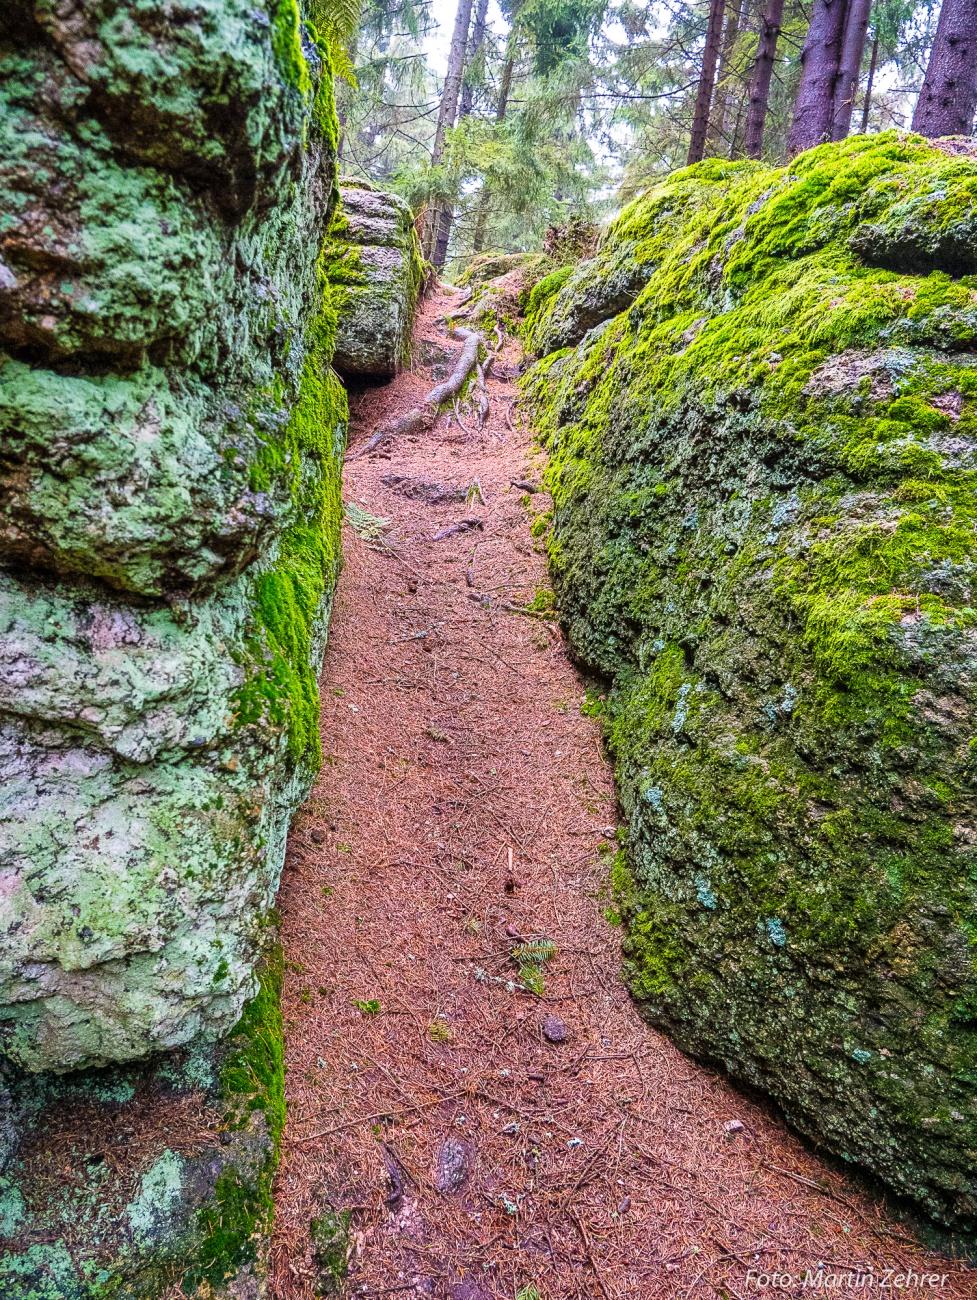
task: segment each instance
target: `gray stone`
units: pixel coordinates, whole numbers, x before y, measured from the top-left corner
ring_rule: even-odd
[[[141,3],[138,22],[120,22],[115,0],[82,0],[74,5],[8,0],[0,14],[0,649],[0,1051],[29,1071],[62,1071],[129,1060],[228,1033],[256,986],[253,970],[280,874],[290,813],[308,789],[318,762],[316,681],[339,556],[339,470],[345,435],[345,396],[327,361],[335,288],[320,285],[319,259],[335,202],[327,104],[313,104],[326,69],[293,7],[279,6],[273,19],[246,0],[186,0],[177,25],[167,3]]]
[[[441,1144],[437,1154],[435,1184],[441,1192],[456,1192],[466,1182],[470,1172],[472,1155],[469,1144],[453,1136],[448,1136]]]
[[[340,313],[334,365],[344,377],[390,379],[400,370],[410,347],[412,323],[423,279],[423,265],[410,207],[396,195],[375,190],[364,182],[343,179],[340,187],[341,205],[333,224],[334,236],[342,247],[334,279],[345,287],[346,299]]]

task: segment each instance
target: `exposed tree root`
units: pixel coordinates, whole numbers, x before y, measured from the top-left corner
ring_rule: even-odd
[[[430,391],[425,397],[422,406],[414,408],[398,418],[381,424],[363,447],[346,457],[347,462],[353,461],[373,451],[386,441],[399,437],[427,431],[434,427],[441,407],[448,401],[455,401],[476,364],[484,339],[480,332],[456,326],[451,332],[464,341],[464,346],[453,371],[449,378]]]
[[[432,540],[437,541],[461,532],[465,532],[474,529],[484,529],[484,521],[476,517],[474,518],[467,518],[434,534]]]

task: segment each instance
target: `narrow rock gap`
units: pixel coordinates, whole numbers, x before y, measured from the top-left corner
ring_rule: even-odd
[[[970,1295],[966,1276],[917,1244],[871,1195],[816,1159],[775,1115],[681,1053],[639,1019],[619,978],[621,938],[610,896],[616,815],[611,776],[596,722],[581,708],[599,685],[581,680],[546,610],[547,566],[531,524],[550,501],[513,483],[538,484],[543,463],[526,428],[507,428],[519,352],[510,342],[488,381],[492,412],[482,433],[447,424],[347,464],[345,553],[322,682],[322,775],[292,830],[282,890],[288,1121],[277,1184],[271,1291],[276,1300],[310,1300],[348,1269],[341,1294],[449,1297],[453,1300],[743,1296],[757,1288],[751,1273],[788,1272],[796,1279],[780,1293],[805,1294],[800,1278],[863,1269],[945,1275],[941,1296]],[[413,407],[431,385],[430,361],[452,348],[441,320],[452,294],[441,290],[424,304],[415,334],[415,366],[385,387],[364,389],[353,399],[352,447],[363,444],[377,424]],[[474,516],[482,525],[435,536]],[[477,478],[485,504],[467,494]]]

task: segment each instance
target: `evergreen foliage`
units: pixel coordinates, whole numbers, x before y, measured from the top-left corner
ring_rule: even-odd
[[[464,106],[437,162],[430,161],[441,85],[424,52],[433,25],[429,0],[366,0],[355,52],[355,83],[340,88],[344,169],[401,192],[422,217],[426,210],[451,213],[450,272],[456,276],[474,255],[539,251],[548,230],[574,219],[597,220],[685,162],[705,43],[708,0],[685,0],[666,6],[658,0],[504,0],[502,23],[473,35],[464,72]],[[938,17],[933,0],[874,0],[852,110],[852,130],[908,127]],[[733,159],[746,156],[749,100],[768,1],[728,0],[706,135],[705,154]],[[800,59],[811,14],[803,0],[784,0],[763,118],[762,157],[775,164],[785,157],[801,72]]]

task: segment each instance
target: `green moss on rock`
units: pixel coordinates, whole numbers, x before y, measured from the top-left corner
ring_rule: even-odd
[[[176,24],[167,4],[139,3],[137,20],[111,0],[91,0],[68,23],[48,5],[19,0],[0,12],[0,760],[4,775],[0,835],[5,949],[0,958],[0,1050],[24,1068],[66,1070],[133,1059],[227,1034],[253,992],[262,916],[277,890],[290,814],[308,789],[319,761],[317,676],[339,562],[340,474],[346,423],[345,394],[330,367],[340,292],[327,275],[324,251],[334,203],[336,125],[329,48],[304,21],[295,0],[190,0]]]
[[[398,195],[380,191],[353,178],[340,179],[340,204],[333,218],[328,276],[338,293],[337,333],[334,363],[344,378],[392,379],[407,357],[411,341],[413,320],[426,274],[411,209]]]
[[[310,1234],[318,1276],[313,1285],[314,1293],[321,1298],[340,1294],[347,1276],[351,1241],[350,1227],[352,1215],[350,1210],[335,1212],[327,1208],[310,1225]]]
[[[185,1295],[231,1300],[259,1294],[265,1276],[273,1213],[272,1188],[285,1116],[282,1020],[279,1005],[282,959],[275,941],[258,969],[259,989],[226,1042],[145,1064],[82,1072],[59,1078],[6,1071],[5,1100],[19,1127],[19,1148],[7,1158],[0,1180],[0,1289],[6,1300],[148,1300],[168,1293],[177,1282]]]
[[[606,717],[628,829],[625,861],[615,866],[615,887],[627,926],[626,975],[645,1015],[684,1047],[775,1097],[793,1124],[831,1150],[866,1167],[944,1222],[973,1226],[977,1201],[977,818],[974,711],[977,701],[977,361],[977,290],[959,274],[977,206],[977,159],[896,132],[819,147],[782,169],[712,160],[671,176],[629,206],[592,259],[536,301],[529,339],[543,356],[526,381],[552,457],[547,479],[555,500],[550,562],[563,619],[580,660],[613,681]],[[646,275],[630,306],[594,321],[595,290],[622,266],[622,248]]]

